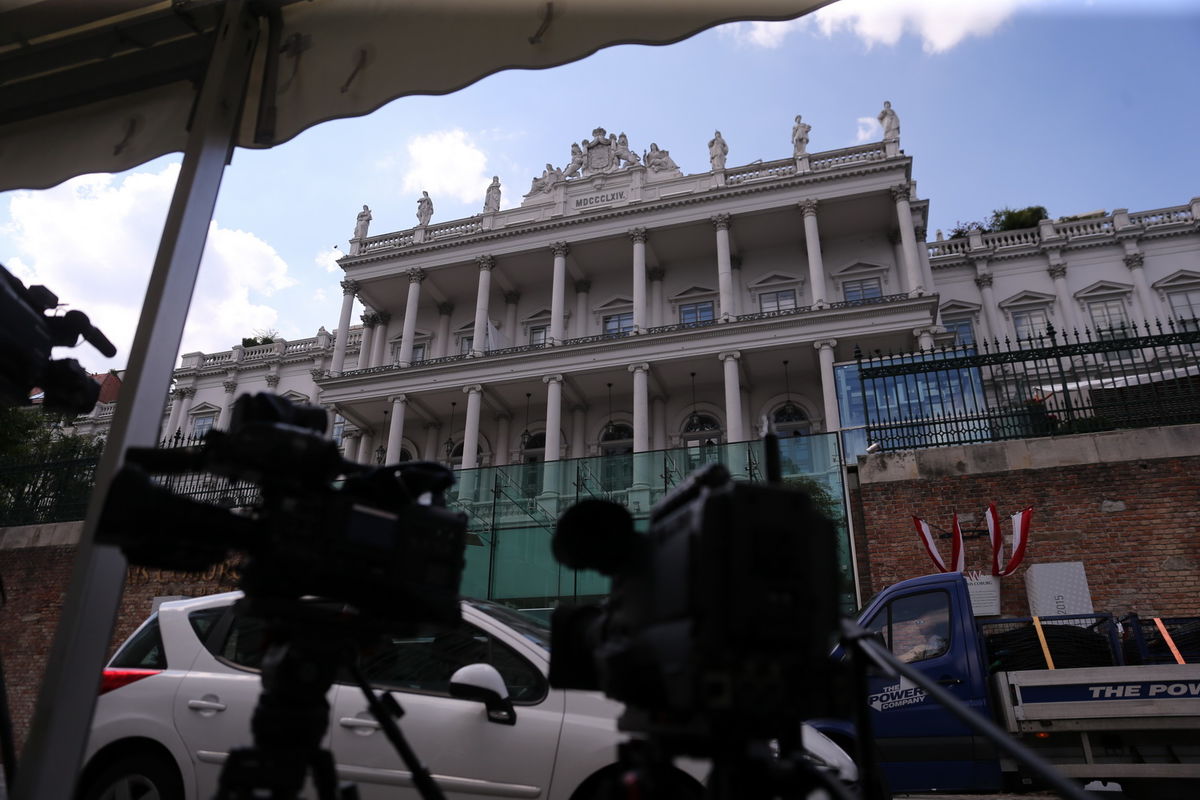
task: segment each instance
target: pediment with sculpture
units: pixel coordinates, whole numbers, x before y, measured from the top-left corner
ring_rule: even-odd
[[[683,173],[671,157],[668,150],[660,149],[656,143],[651,143],[650,149],[639,155],[631,148],[626,133],[609,133],[601,126],[592,131],[591,138],[570,145],[570,159],[562,169],[548,162],[542,174],[533,178],[529,192],[524,196],[528,199],[549,194],[561,183],[616,173],[633,168],[644,168],[651,179],[680,177]]]

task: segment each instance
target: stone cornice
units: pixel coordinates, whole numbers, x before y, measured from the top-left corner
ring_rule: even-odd
[[[618,208],[536,222],[522,223],[492,231],[482,231],[466,236],[436,240],[432,242],[345,257],[338,262],[347,272],[356,267],[400,258],[404,259],[467,245],[524,236],[602,221],[640,216],[652,212],[696,205],[715,204],[734,198],[790,189],[852,177],[889,172],[901,167],[907,174],[913,161],[908,155],[874,161],[854,162],[846,166],[765,181],[719,188],[670,198],[636,203]]]

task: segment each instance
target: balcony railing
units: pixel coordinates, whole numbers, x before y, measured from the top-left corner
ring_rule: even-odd
[[[899,450],[1130,428],[1200,422],[1200,323],[1193,319],[1065,336],[1048,326],[1046,332],[1020,342],[985,342],[980,346],[934,349],[916,353],[858,356],[860,402],[865,413],[867,439],[884,450]]]

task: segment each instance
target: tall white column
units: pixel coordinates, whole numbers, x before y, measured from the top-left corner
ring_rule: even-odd
[[[833,339],[815,341],[813,345],[818,352],[819,357],[821,385],[824,404],[825,424],[825,432],[840,430],[840,416],[838,407],[834,368],[834,351],[837,341]]]
[[[592,281],[584,280],[575,281],[576,308],[574,326],[574,337],[583,337],[589,335],[588,322],[590,316],[589,295]]]
[[[747,439],[758,438],[755,432],[754,421],[751,416],[751,401],[749,387],[743,385],[741,388],[741,399],[743,430]]]
[[[544,376],[543,380],[547,387],[547,402],[545,444],[544,458],[545,462],[556,462],[560,459],[561,441],[562,374]],[[544,471],[543,493],[556,492],[558,488],[558,469],[546,467]]]
[[[186,419],[186,414],[192,398],[196,392],[195,387],[177,387],[172,393],[174,397],[169,422],[164,438],[168,438],[174,436],[176,432],[180,430]]]
[[[510,464],[510,454],[511,450],[510,433],[511,416],[505,412],[496,416],[496,444],[492,462],[494,466],[503,466]]]
[[[231,409],[238,384],[236,380],[229,379],[223,382],[224,396],[222,406],[216,426],[220,430],[228,430]]]
[[[489,349],[487,345],[487,328],[491,281],[491,271],[496,263],[492,256],[484,255],[476,259],[479,268],[478,277],[478,285],[473,332],[472,355],[481,356]]]
[[[440,358],[450,355],[450,336],[451,316],[455,306],[448,302],[438,303],[438,310],[439,314],[437,336],[437,345],[434,357]],[[411,350],[408,356],[411,360]]]
[[[925,351],[933,349],[934,345],[934,336],[935,328],[927,326],[913,329],[913,334],[917,339],[917,346],[920,351]]]
[[[564,338],[565,285],[566,271],[566,258],[569,252],[569,246],[564,242],[556,242],[551,247],[554,256],[553,265],[551,312],[551,319],[549,335],[551,345],[561,344]]]
[[[572,407],[572,437],[570,453],[570,457],[575,459],[582,458],[586,455],[586,408],[582,405],[577,404]]]
[[[727,321],[733,317],[733,287],[730,240],[729,236],[730,214],[718,214],[710,218],[716,233],[719,304],[719,319]]]
[[[906,185],[893,186],[891,190],[895,202],[904,260],[904,267],[908,282],[910,295],[920,295],[926,292],[921,274],[919,256],[917,252],[914,225],[910,204],[910,187]]]
[[[368,428],[361,431],[358,454],[354,460],[358,463],[366,465],[374,464],[374,449],[375,439],[374,432]]]
[[[1067,271],[1067,265],[1063,262],[1050,263],[1048,270],[1053,282],[1056,298],[1059,306],[1061,323],[1063,330],[1059,332],[1065,336],[1075,330],[1083,331],[1070,298],[1065,276]]]
[[[395,464],[399,462],[403,439],[406,410],[408,400],[406,395],[401,394],[388,397],[391,404],[391,412],[386,449],[385,464]]]
[[[343,434],[341,447],[343,456],[347,461],[357,461],[357,455],[360,443],[361,433],[358,431],[348,431]]]
[[[633,263],[632,288],[633,304],[633,324],[635,333],[643,333],[649,325],[647,321],[646,284],[646,247],[647,233],[645,228],[638,227],[633,229],[628,232],[633,245],[632,259]]]
[[[423,444],[422,456],[424,460],[433,461],[442,461],[442,454],[438,451],[440,435],[441,425],[433,421],[425,424],[425,440]]]
[[[360,317],[362,324],[362,330],[357,368],[362,369],[374,366],[370,360],[371,346],[374,340],[374,335],[377,323],[377,316],[371,310],[366,310]]]
[[[336,338],[330,368],[331,374],[338,375],[343,371],[350,326],[350,322],[353,302],[358,289],[358,283],[351,280],[345,280],[340,283],[343,290],[343,299]]]
[[[635,454],[650,450],[649,422],[648,363],[636,363],[628,366],[628,370],[633,374],[633,446]]]
[[[745,440],[741,399],[739,365],[740,351],[728,351],[719,353],[719,358],[724,364],[724,384],[727,442],[740,442]]]
[[[408,270],[409,285],[406,302],[402,328],[400,350],[397,360],[401,367],[407,367],[411,365],[420,296],[421,283],[425,278],[425,272],[418,268]],[[447,312],[445,317],[447,330],[446,338],[448,338],[448,331],[449,321]],[[439,335],[440,346],[445,347],[445,339]]]
[[[387,363],[386,351],[388,342],[388,325],[391,319],[389,312],[375,312],[378,322],[372,342],[370,363],[371,367],[381,366]],[[364,343],[363,350],[367,348]]]
[[[478,383],[462,388],[467,395],[467,402],[463,450],[462,469],[471,469],[478,466],[478,455],[479,433],[481,410],[482,388]]]
[[[934,282],[929,255],[929,249],[926,242],[927,236],[927,228],[924,226],[917,226],[915,230],[918,252],[921,264],[921,270],[925,288],[927,293],[936,293],[936,288]]]
[[[527,343],[522,341],[518,341],[518,305],[520,298],[520,293],[516,291],[506,291],[503,295],[505,302],[505,330],[508,337],[510,346],[516,346]]]
[[[909,283],[909,277],[904,268],[905,259],[903,249],[902,239],[897,231],[889,235],[889,240],[892,246],[894,262],[896,265],[901,289],[905,294],[910,294],[914,288]]]
[[[1144,321],[1153,323],[1160,315],[1154,310],[1150,300],[1151,292],[1144,270],[1144,254],[1135,252],[1124,255],[1124,263],[1130,271],[1134,286],[1134,295],[1140,312]]]
[[[647,277],[649,281],[649,323],[651,327],[657,327],[663,325],[663,279],[666,271],[661,267],[655,267],[647,269]]]
[[[666,399],[660,395],[656,395],[651,400],[653,449],[662,450],[667,448],[666,409]]]
[[[981,293],[981,304],[983,308],[985,321],[988,327],[988,338],[1003,341],[1007,334],[1006,330],[1000,318],[993,290],[993,275],[989,272],[979,272],[975,278],[975,282]]]
[[[822,307],[828,304],[825,269],[824,270],[817,218],[817,200],[809,200],[803,201],[800,205],[802,211],[809,273],[809,281],[812,293],[812,305],[816,307]]]

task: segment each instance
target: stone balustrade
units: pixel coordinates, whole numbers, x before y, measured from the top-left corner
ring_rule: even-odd
[[[476,218],[455,221],[429,226],[426,231],[426,241],[430,241],[471,235],[482,231],[482,225],[480,220]]]
[[[243,360],[252,360],[264,358],[274,354],[277,350],[275,343],[269,343],[246,348],[243,350]]]
[[[725,170],[725,185],[735,185],[752,181],[790,177],[796,173],[795,159],[786,159],[769,162],[761,162],[741,167]]]
[[[233,357],[232,351],[225,351],[225,352],[209,354],[204,355],[200,365],[205,367],[209,366],[213,366],[225,363],[233,363]]]
[[[1113,237],[1119,229],[1126,232],[1133,228],[1151,229],[1159,226],[1192,224],[1198,222],[1195,205],[1181,205],[1162,209],[1130,213],[1119,210],[1112,215],[1056,221],[1043,220],[1041,227],[982,234],[984,248],[995,250],[1011,247],[1039,247],[1053,232],[1053,240],[1068,241],[1101,237]],[[962,257],[972,250],[968,237],[926,242],[930,258]],[[1128,225],[1123,221],[1128,218]]]
[[[825,170],[862,162],[881,160],[887,158],[883,142],[864,145],[810,155],[810,170],[815,171]]]

